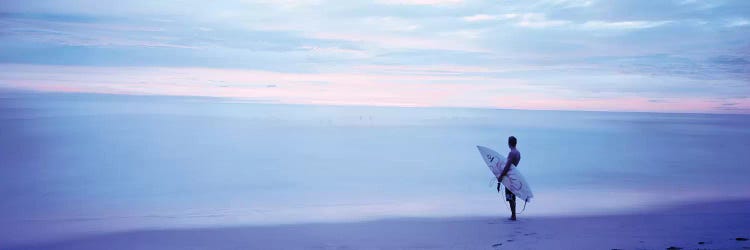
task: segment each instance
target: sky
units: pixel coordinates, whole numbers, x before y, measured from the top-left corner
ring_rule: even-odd
[[[0,0],[0,89],[87,93],[224,97],[262,103],[428,107],[466,107],[520,109],[723,113],[750,113],[750,1],[654,0],[610,1],[582,0],[503,1],[447,0],[422,0],[328,1],[324,0],[148,1],[98,1],[88,0],[33,1]]]

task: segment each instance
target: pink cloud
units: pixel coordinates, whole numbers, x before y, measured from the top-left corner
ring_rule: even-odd
[[[577,110],[739,113],[750,111],[750,98],[725,99],[693,97],[689,98],[653,98],[626,96],[615,96],[604,98],[584,98],[566,97],[519,80],[491,78],[468,73],[487,72],[486,68],[472,67],[430,66],[397,68],[386,66],[358,66],[348,73],[286,73],[251,70],[193,68],[48,66],[36,65],[1,65],[0,82],[7,87],[45,91],[153,95],[200,96],[260,100],[273,100],[281,103],[304,104],[445,107],[475,107],[546,110]]]

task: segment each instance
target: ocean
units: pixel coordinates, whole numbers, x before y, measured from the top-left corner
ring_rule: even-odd
[[[426,108],[300,105],[249,102],[236,99],[2,91],[0,99],[0,243],[32,242],[121,230],[356,221],[404,217],[438,217],[509,216],[509,210],[491,182],[491,176],[475,146],[483,145],[507,155],[507,136],[516,135],[522,157],[519,167],[536,194],[520,217],[624,213],[688,202],[718,201],[750,197],[750,115],[635,113],[571,111],[539,111],[462,108]]]

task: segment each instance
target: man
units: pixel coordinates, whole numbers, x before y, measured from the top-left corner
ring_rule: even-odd
[[[500,193],[500,183],[502,182],[502,178],[508,173],[512,164],[517,167],[520,162],[521,156],[520,152],[516,149],[517,139],[513,136],[508,137],[508,145],[510,149],[505,166],[501,174],[498,178],[498,184],[497,188]],[[516,197],[506,186],[505,191],[505,196],[507,201],[509,202],[512,214],[510,220],[516,221]]]

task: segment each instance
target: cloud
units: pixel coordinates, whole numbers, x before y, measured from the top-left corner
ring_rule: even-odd
[[[582,23],[576,23],[570,20],[554,19],[548,19],[544,13],[506,13],[508,14],[497,15],[479,14],[468,16],[464,16],[462,19],[467,22],[480,22],[504,20],[511,20],[515,25],[523,27],[542,28],[564,26],[579,27],[585,29],[643,29],[657,27],[670,23],[672,21],[602,21],[596,20],[590,21],[586,21]]]
[[[503,19],[501,16],[497,15],[477,14],[476,15],[466,16],[462,18],[464,21],[471,22],[477,22],[490,21]]]
[[[342,32],[344,31],[338,31],[334,32],[313,32],[305,34],[308,37],[318,39],[340,40],[355,43],[366,44],[372,46],[376,46],[380,48],[420,49],[453,50],[473,52],[481,52],[485,50],[472,45],[464,43],[451,37],[437,37],[433,35],[427,36],[420,36],[384,33],[379,33],[360,31]]]
[[[315,94],[292,97],[282,92],[304,80],[327,83],[338,90],[374,88],[380,103],[418,103],[422,105],[497,106],[492,95],[477,90],[522,93],[538,109],[547,99],[550,106],[613,108],[627,99],[654,108],[648,100],[670,100],[687,98],[701,104],[691,106],[704,110],[712,100],[748,96],[750,50],[744,42],[749,40],[746,1],[652,1],[640,0],[611,2],[580,0],[505,1],[414,0],[408,1],[269,0],[175,1],[106,1],[93,6],[86,0],[28,2],[9,0],[0,5],[0,77],[19,87],[42,87],[63,90],[100,91],[124,89],[137,92],[172,91],[176,94],[200,93],[203,84],[229,86],[220,91],[210,86],[207,93],[232,96],[222,91],[238,90],[242,96],[273,89],[283,99],[304,102],[354,102],[346,97],[323,97],[313,86],[301,85]],[[188,69],[196,69],[207,74],[240,74],[244,79],[219,84],[180,78],[172,73],[163,73],[171,80],[152,85],[147,69],[190,75]],[[455,97],[433,102],[416,95],[432,83],[446,91],[451,87],[462,88],[463,94],[480,96],[476,101]],[[93,67],[85,73],[50,74],[50,68],[28,66],[67,65],[73,67]],[[87,74],[109,73],[119,67],[139,69],[128,73],[99,78]],[[257,87],[242,86],[258,76],[272,76],[283,80],[256,81]],[[389,96],[377,89],[380,82],[388,82]],[[132,76],[140,76],[143,82],[115,80]],[[269,84],[278,84],[279,88],[264,88]],[[23,78],[13,70],[23,70]],[[584,106],[577,99],[588,99]]]
[[[713,58],[708,61],[719,65],[738,66],[742,67],[743,66],[750,66],[750,58],[744,58],[738,55],[724,55],[722,56],[718,56]]]
[[[150,47],[195,48],[196,46],[181,43],[172,38],[156,35],[164,32],[163,28],[142,25],[124,24],[107,24],[90,21],[99,19],[89,17],[69,16],[51,18],[47,15],[10,15],[11,18],[0,18],[0,26],[6,27],[3,32],[6,38],[17,38],[26,42],[49,43],[72,46],[125,46]],[[125,36],[121,34],[128,32],[153,35],[151,36]]]
[[[547,0],[543,1],[540,1],[539,5],[549,5],[562,8],[579,8],[588,7],[592,5],[595,1],[593,0]]]
[[[709,91],[712,86],[704,81],[682,82],[667,78],[649,79],[645,77],[635,78],[622,78],[614,74],[603,74],[593,77],[583,75],[568,79],[550,76],[540,78],[520,79],[497,77],[491,75],[501,69],[447,65],[416,68],[376,65],[364,66],[343,73],[337,71],[326,73],[290,73],[254,70],[238,70],[199,68],[45,66],[30,65],[0,65],[0,87],[44,91],[120,94],[201,96],[262,100],[275,100],[280,103],[299,104],[325,104],[346,105],[480,107],[533,109],[566,109],[622,111],[699,112],[739,112],[750,106],[750,97],[719,98],[725,102],[736,103],[733,110],[725,109]],[[682,94],[667,93],[662,90],[689,84],[695,88],[694,92]],[[635,81],[643,84],[632,85]]]
[[[278,6],[284,8],[291,8],[306,7],[323,4],[323,0],[250,0],[252,1],[247,1],[249,2],[262,4],[269,5],[273,5]]]
[[[741,82],[746,82],[750,80],[750,58],[743,57],[742,55],[727,55],[715,56],[703,59],[693,59],[678,55],[673,56],[657,55],[652,56],[612,58],[607,62],[598,63],[602,66],[606,64],[617,67],[622,73],[629,74],[636,74],[658,76],[670,76],[702,81],[713,80],[729,80]]]
[[[719,102],[714,108],[717,110],[724,112],[731,113],[750,113],[750,106],[748,102],[746,100],[748,99],[735,99],[733,100],[724,100],[723,102]]]
[[[378,2],[383,4],[398,5],[449,5],[460,4],[464,2],[463,0],[378,0]]]
[[[420,25],[406,19],[397,17],[386,16],[384,17],[368,17],[364,19],[364,24],[371,27],[384,31],[404,32],[413,31],[419,29]]]
[[[416,66],[394,65],[361,65],[356,67],[357,71],[365,72],[373,74],[400,75],[473,75],[490,73],[495,72],[502,72],[503,70],[494,69],[486,67],[455,65],[424,65]]]
[[[484,81],[486,77],[458,75],[429,75],[357,73],[287,73],[252,70],[223,70],[202,68],[114,67],[46,66],[18,65],[0,65],[4,73],[0,74],[0,83],[10,87],[43,91],[53,91],[122,94],[171,95],[202,96],[259,99],[273,99],[283,103],[310,104],[345,104],[391,106],[459,106],[474,102],[468,99],[452,97],[457,93],[464,93],[458,96],[471,96],[500,86],[466,84],[471,82]],[[285,88],[269,87],[269,82],[273,82],[273,86],[290,86]],[[205,84],[210,82],[222,84]]]
[[[597,21],[587,21],[581,25],[582,28],[587,29],[643,29],[652,28],[664,25],[670,23],[670,21],[621,21],[617,22]]]
[[[365,50],[353,49],[337,47],[330,47],[308,46],[303,46],[299,48],[309,51],[311,56],[318,56],[332,58],[366,58],[376,56],[371,53]]]
[[[739,27],[750,26],[750,20],[749,20],[742,18],[738,18],[730,21],[725,25],[728,27]]]
[[[669,102],[669,101],[661,99],[649,99],[648,102],[655,103],[665,103]]]
[[[713,1],[693,0],[683,0],[678,2],[678,4],[683,5],[694,6],[699,9],[702,10],[710,9],[715,8],[723,4],[722,2],[718,1]]]
[[[466,41],[470,40],[474,40],[480,38],[484,32],[487,32],[485,30],[477,29],[467,29],[465,30],[459,30],[455,31],[443,32],[439,33],[439,36],[444,37],[448,39],[457,39]]]
[[[567,25],[571,23],[571,21],[565,20],[556,20],[548,19],[545,14],[541,13],[510,13],[499,16],[507,20],[512,20],[517,26],[535,28],[542,28],[562,26]]]

